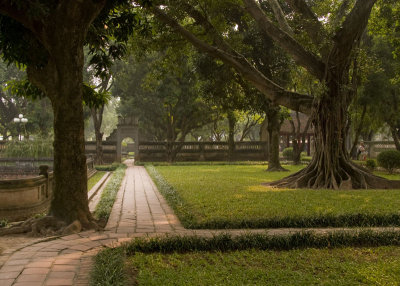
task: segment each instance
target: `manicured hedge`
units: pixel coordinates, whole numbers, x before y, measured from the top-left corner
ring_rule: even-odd
[[[394,150],[390,150],[388,151],[384,151],[378,154],[377,159],[379,166],[380,166],[386,169],[389,173],[393,173],[394,169],[400,168],[400,151]]]

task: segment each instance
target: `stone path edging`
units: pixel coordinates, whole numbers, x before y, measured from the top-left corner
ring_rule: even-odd
[[[109,177],[111,173],[112,172],[106,172],[103,176],[88,192],[88,201],[90,202],[97,193],[98,195],[99,190],[106,185],[105,183]]]
[[[0,257],[0,286],[7,286],[13,285],[18,286],[55,285],[59,286],[66,285],[89,285],[89,278],[93,256],[103,247],[117,246],[136,237],[151,237],[169,235],[193,235],[211,237],[218,234],[227,233],[234,235],[253,233],[265,233],[271,235],[283,235],[310,230],[321,234],[339,231],[354,231],[361,230],[361,228],[345,228],[297,229],[293,228],[277,229],[257,229],[217,230],[188,230],[183,228],[178,219],[159,192],[144,168],[145,167],[133,166],[132,162],[128,162],[128,166],[105,230],[101,232],[87,231],[71,235],[41,239],[14,249],[5,250]],[[367,228],[376,231],[384,231],[391,230],[400,231],[400,228]]]
[[[107,172],[89,191],[88,194],[89,210],[93,213],[99,201],[100,201],[101,195],[108,183],[111,177],[111,172]]]

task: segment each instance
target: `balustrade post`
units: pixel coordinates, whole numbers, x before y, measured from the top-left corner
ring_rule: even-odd
[[[50,181],[48,172],[49,168],[49,166],[47,165],[40,165],[39,168],[39,175],[43,175],[47,180],[46,185],[45,183],[45,188],[46,198],[50,197],[49,196],[49,189]]]

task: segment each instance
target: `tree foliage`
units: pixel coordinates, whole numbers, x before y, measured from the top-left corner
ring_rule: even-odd
[[[366,28],[370,14],[376,0],[336,1],[316,1],[292,0],[282,3],[276,0],[263,1],[247,0],[239,1],[229,0],[210,3],[206,1],[189,2],[178,0],[162,1],[161,7],[157,1],[150,9],[155,16],[166,24],[201,51],[233,67],[240,75],[274,103],[311,115],[315,133],[316,153],[309,166],[303,170],[274,184],[283,187],[332,188],[365,188],[395,184],[369,174],[351,162],[346,147],[346,139],[348,132],[348,109],[357,92],[358,76],[359,69],[356,56],[361,38]],[[312,96],[289,90],[258,68],[255,62],[237,49],[233,42],[243,39],[231,36],[231,32],[240,27],[240,21],[254,22],[262,38],[268,37],[291,57],[295,64],[302,67],[317,80],[317,88]],[[216,12],[224,9],[229,10],[236,6],[240,16],[233,20],[222,13]]]
[[[126,63],[122,62],[118,64],[118,78],[115,84],[114,93],[121,98],[119,111],[121,115],[130,116],[139,116],[141,140],[150,140],[171,142],[184,142],[190,132],[203,126],[212,121],[212,112],[210,108],[199,95],[199,85],[198,80],[194,72],[189,51],[178,53],[171,48],[159,52],[155,51],[140,60],[130,57]],[[168,149],[169,160],[174,160],[179,148],[177,149]]]
[[[50,1],[44,0],[32,1],[2,0],[0,7],[0,49],[2,57],[9,63],[15,62],[26,67],[28,80],[44,93],[51,100],[54,116],[54,192],[49,214],[52,215],[43,219],[44,224],[62,226],[77,221],[85,228],[92,228],[96,225],[88,209],[87,192],[86,160],[84,150],[84,120],[82,103],[85,95],[98,95],[83,86],[84,45],[87,45],[92,53],[97,52],[100,56],[94,57],[93,62],[99,76],[103,76],[103,72],[110,62],[106,57],[117,58],[124,51],[122,43],[129,38],[125,33],[129,33],[140,24],[130,1],[124,0],[81,1],[75,0]],[[97,100],[87,99],[87,103],[96,104]],[[112,48],[105,51],[104,47]]]

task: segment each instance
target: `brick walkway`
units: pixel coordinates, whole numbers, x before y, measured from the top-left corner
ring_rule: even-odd
[[[44,239],[16,249],[7,249],[0,257],[0,286],[13,285],[17,286],[54,285],[60,286],[65,285],[88,285],[93,256],[104,246],[116,246],[135,237],[163,235],[167,233],[182,235],[193,235],[210,236],[220,233],[226,233],[228,230],[185,230],[171,209],[160,194],[144,168],[132,165],[132,162],[128,162],[128,167],[105,230],[101,232],[88,231],[62,237]],[[302,229],[262,229],[258,230],[229,230],[230,234],[237,235],[243,233],[267,233],[273,235],[286,234],[301,231]],[[339,229],[319,229],[314,231],[321,233],[335,231]]]

